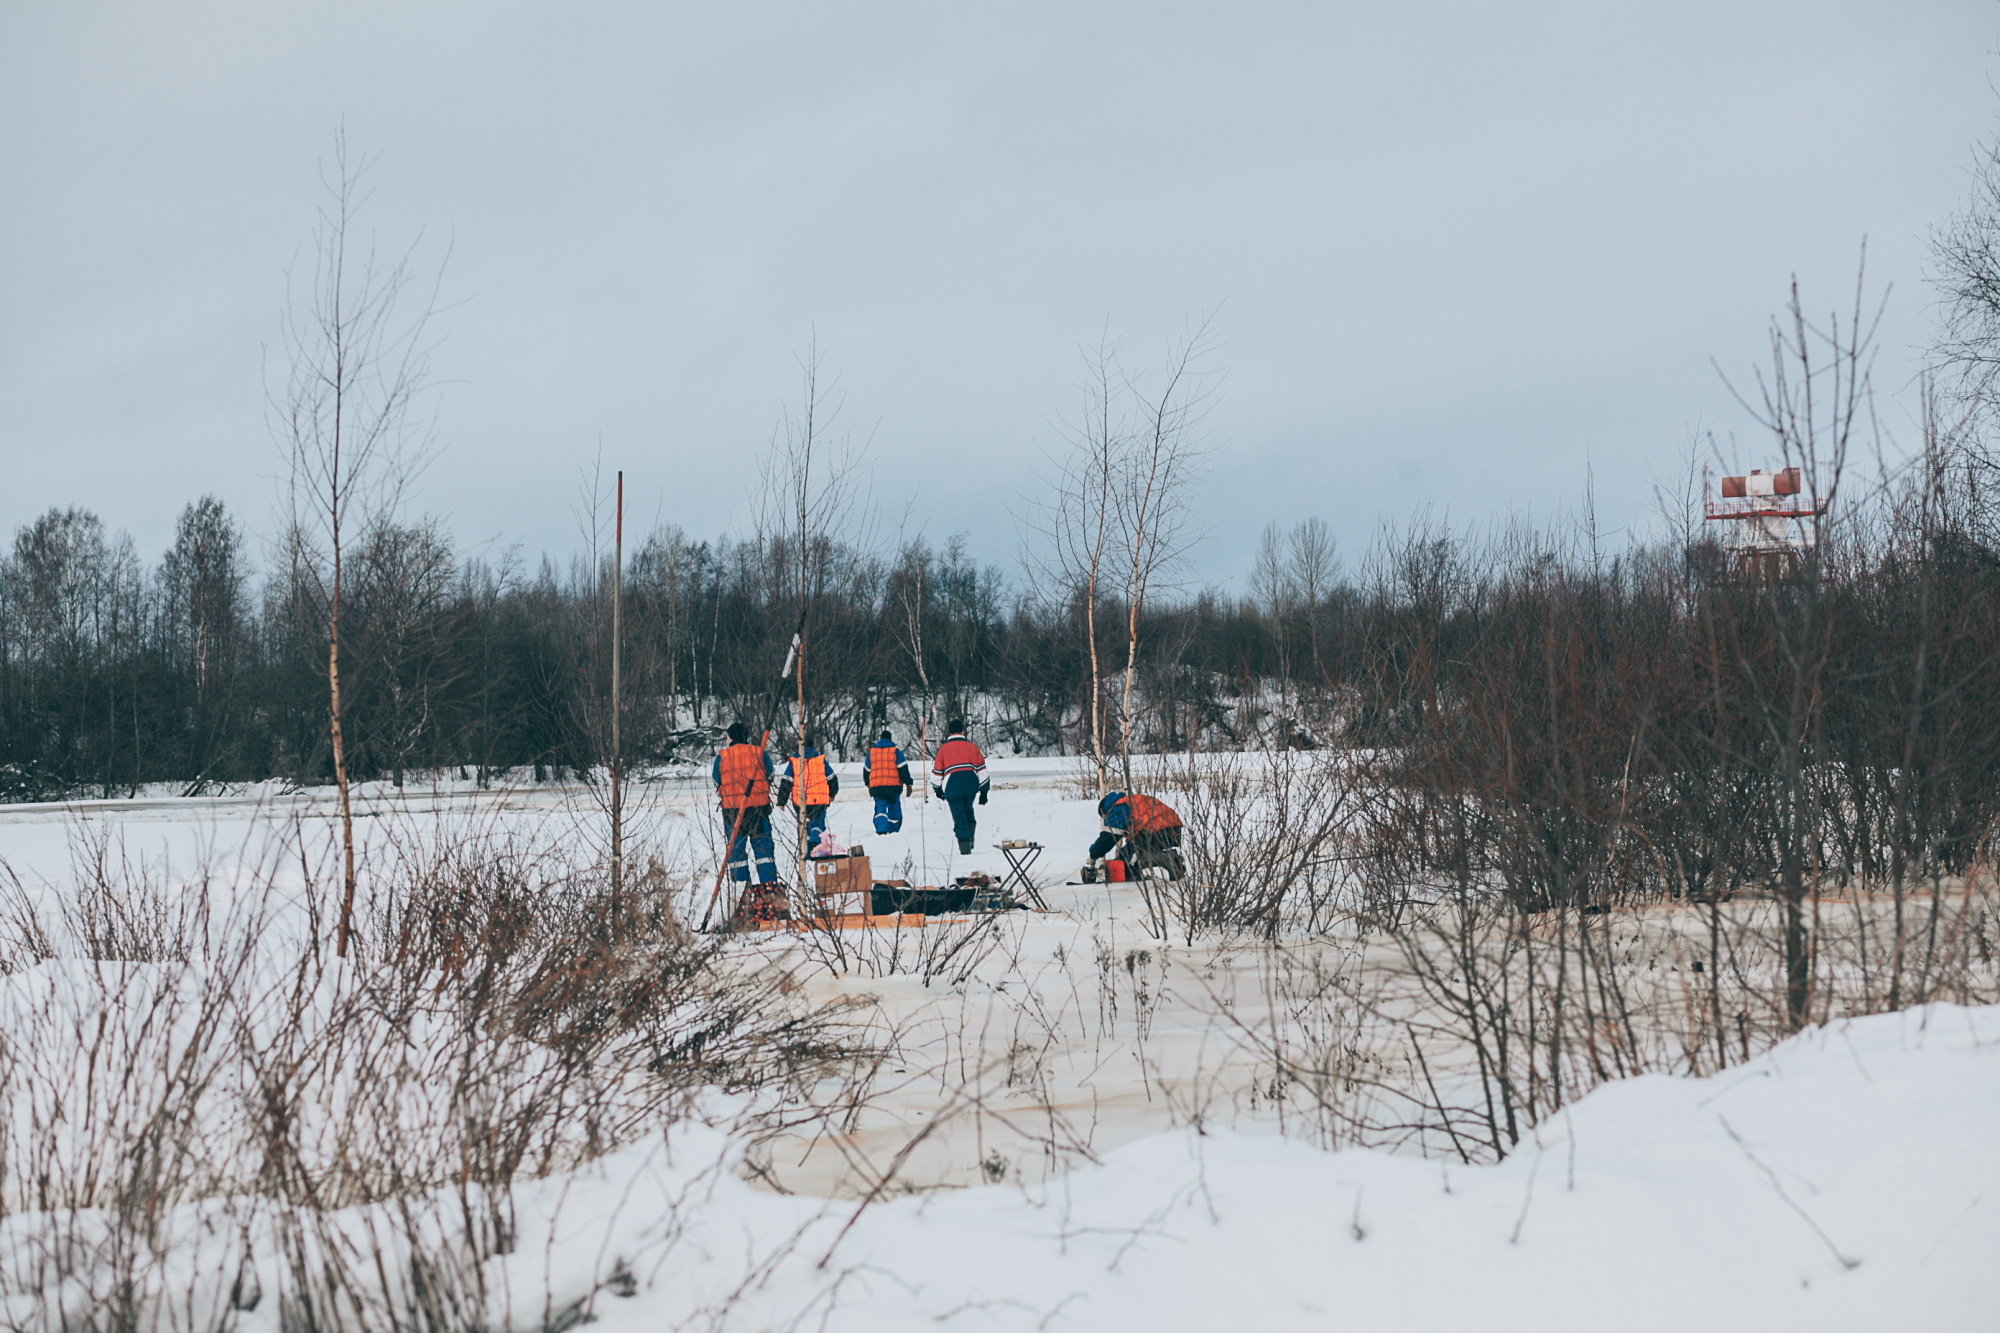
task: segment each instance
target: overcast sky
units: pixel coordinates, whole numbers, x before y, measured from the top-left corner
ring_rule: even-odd
[[[634,513],[708,535],[742,527],[751,486],[814,329],[890,528],[969,534],[980,555],[1011,565],[1038,458],[1076,402],[1080,347],[1110,330],[1136,368],[1156,364],[1188,320],[1215,310],[1224,388],[1212,414],[1206,577],[1238,576],[1264,523],[1326,517],[1349,555],[1422,507],[1465,524],[1575,507],[1591,469],[1602,527],[1640,524],[1694,429],[1735,434],[1743,466],[1765,458],[1710,361],[1746,379],[1795,272],[1814,310],[1849,304],[1864,235],[1873,292],[1893,286],[1876,377],[1895,428],[1931,322],[1923,237],[1964,195],[1974,144],[1999,124],[1992,0],[1229,4],[368,4],[335,5],[6,4],[0,13],[0,517],[6,532],[53,504],[90,507],[156,560],[184,502],[210,491],[267,534],[279,457],[264,418],[288,267],[305,254],[335,125],[379,160],[367,222],[386,247],[426,236],[419,257],[448,262],[437,421],[444,451],[422,480],[414,507],[447,516],[462,548],[519,540],[529,555],[575,547],[572,492],[601,437],[605,466],[626,469]]]

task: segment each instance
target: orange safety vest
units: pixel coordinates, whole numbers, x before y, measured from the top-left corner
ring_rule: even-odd
[[[870,751],[866,785],[872,788],[900,786],[903,782],[898,772],[897,751],[895,745],[874,745]]]
[[[794,783],[793,800],[800,806],[828,805],[832,799],[828,784],[826,759],[822,754],[806,757],[793,757],[790,762]]]
[[[1177,814],[1163,802],[1149,796],[1134,793],[1122,798],[1117,804],[1128,805],[1131,812],[1127,832],[1155,832],[1182,827],[1182,822]]]
[[[719,798],[723,808],[732,810],[770,805],[769,780],[764,767],[764,753],[760,746],[745,742],[728,746],[720,752]]]

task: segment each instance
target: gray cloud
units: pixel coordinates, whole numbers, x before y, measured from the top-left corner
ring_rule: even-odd
[[[263,425],[261,348],[274,342],[286,268],[306,242],[333,125],[381,156],[370,217],[384,243],[451,249],[439,424],[447,448],[417,495],[468,543],[500,535],[536,551],[573,545],[567,498],[598,437],[650,514],[708,534],[735,523],[812,329],[846,390],[845,425],[872,448],[876,497],[939,537],[963,528],[990,559],[1014,549],[1006,508],[1073,399],[1077,347],[1109,327],[1144,365],[1191,317],[1218,308],[1228,385],[1214,415],[1212,574],[1234,573],[1264,520],[1325,515],[1350,549],[1421,504],[1465,521],[1576,504],[1588,462],[1605,527],[1644,521],[1649,486],[1697,424],[1755,439],[1709,363],[1748,373],[1793,271],[1816,309],[1847,302],[1864,233],[1874,280],[1895,285],[1879,368],[1892,422],[1928,327],[1921,235],[1963,191],[1970,143],[1993,125],[1991,5],[1757,2],[1647,5],[658,5],[10,6],[0,18],[0,521],[10,528],[51,504],[87,504],[157,553],[182,502],[211,490],[266,527],[276,455]]]

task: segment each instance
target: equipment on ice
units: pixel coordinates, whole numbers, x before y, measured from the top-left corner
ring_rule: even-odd
[[[1017,885],[1022,896],[1032,901],[1043,912],[1050,910],[1029,873],[1044,849],[1041,843],[1019,839],[1006,839],[995,845],[1009,865],[1009,871],[1001,880],[1002,891],[1013,891]]]
[[[836,930],[923,927],[934,916],[987,913],[1025,908],[1008,890],[980,872],[963,876],[947,887],[912,886],[903,880],[875,881],[869,859],[858,845],[841,856],[810,860],[811,889],[806,899],[816,907],[808,919],[797,919],[789,913],[764,917],[739,914],[738,921],[743,928],[765,930],[814,928]]]

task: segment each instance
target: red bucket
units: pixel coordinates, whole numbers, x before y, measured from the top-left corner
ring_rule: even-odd
[[[1125,882],[1127,878],[1125,863],[1120,859],[1110,859],[1105,862],[1108,882]]]

